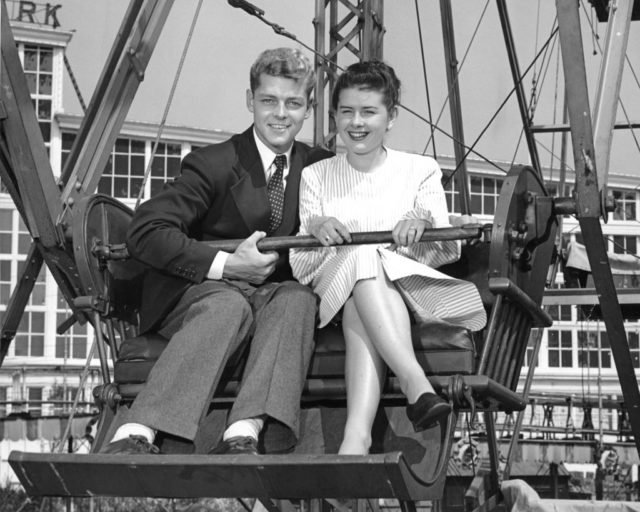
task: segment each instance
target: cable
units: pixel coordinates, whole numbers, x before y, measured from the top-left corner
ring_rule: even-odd
[[[501,104],[471,146],[470,150],[464,155],[460,163],[456,167],[448,179],[442,184],[446,185],[460,168],[461,162],[465,161],[470,152],[473,150],[479,141],[486,132],[505,105],[516,90],[516,88],[521,82],[534,65],[541,54],[548,46],[557,33],[559,28],[556,27],[552,32],[540,51],[535,56],[531,64],[527,67],[522,75]]]
[[[479,19],[476,25],[473,33],[471,37],[456,73],[456,76],[449,90],[441,108],[437,118],[435,122],[436,126],[438,124],[451,95],[453,88],[457,82],[458,78],[466,60],[466,58],[474,41],[478,31],[481,23],[485,15],[489,2],[489,0],[487,0],[484,7]],[[425,154],[426,150],[432,139],[429,139],[426,144],[424,149],[422,153]]]
[[[433,119],[432,115],[430,97],[427,75],[426,68],[426,58],[424,48],[419,10],[418,5],[418,0],[414,0],[415,6],[418,29],[423,71],[428,111],[429,119]],[[433,140],[433,158],[436,159],[437,155],[433,126],[430,126],[431,135],[429,140]],[[426,152],[426,146],[422,153],[424,155]]]
[[[183,50],[167,101],[161,122],[153,145],[152,150],[135,205],[134,210],[137,209],[142,199],[151,170],[156,153],[172,101],[182,69],[186,54],[190,44],[194,30],[203,1],[199,0],[197,5]]]

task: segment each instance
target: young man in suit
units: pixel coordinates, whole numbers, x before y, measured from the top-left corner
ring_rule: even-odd
[[[150,267],[144,280],[140,316],[141,332],[156,330],[170,340],[126,416],[128,422],[120,426],[101,453],[157,453],[154,441],[157,431],[193,441],[229,358],[249,344],[245,370],[223,437],[210,453],[259,453],[259,436],[269,452],[291,450],[298,439],[300,398],[314,344],[313,339],[316,320],[316,298],[309,289],[292,280],[287,252],[260,252],[255,244],[266,236],[294,235],[298,229],[298,190],[302,168],[331,155],[327,151],[312,148],[294,140],[311,112],[311,98],[315,77],[309,60],[296,49],[280,48],[263,52],[252,66],[246,98],[247,107],[253,115],[253,126],[224,142],[197,149],[183,158],[181,175],[137,209],[129,229],[128,248],[132,255]],[[233,253],[218,252],[204,242],[225,239],[245,239]]]

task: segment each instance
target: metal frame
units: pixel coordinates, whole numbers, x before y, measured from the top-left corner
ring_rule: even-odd
[[[625,401],[629,407],[629,417],[637,449],[640,453],[640,393],[629,350],[623,319],[603,238],[600,218],[603,214],[598,185],[596,151],[606,151],[599,146],[595,148],[591,120],[578,4],[573,0],[557,0],[558,22],[568,108],[576,174],[576,213],[584,240],[598,297]],[[603,130],[606,125],[612,131],[612,112],[604,112],[605,105],[612,110],[617,107],[618,90],[608,91],[601,87],[602,93],[598,111],[605,119]],[[615,95],[615,101],[605,101],[608,94]],[[607,137],[602,137],[599,141],[601,145]],[[619,65],[623,65],[623,59],[619,59]]]
[[[314,22],[315,32],[315,64],[317,72],[315,92],[314,115],[314,143],[335,150],[336,146],[336,132],[334,119],[330,111],[330,92],[335,84],[336,76],[339,69],[338,56],[346,49],[361,61],[373,59],[383,59],[383,37],[384,33],[383,16],[384,0],[316,0],[316,6]],[[329,50],[327,51],[327,39],[329,44]],[[327,24],[327,10],[329,22]]]

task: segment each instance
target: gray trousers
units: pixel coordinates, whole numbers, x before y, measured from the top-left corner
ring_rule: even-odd
[[[317,298],[310,289],[296,282],[269,283],[259,287],[236,281],[206,281],[189,288],[174,309],[162,323],[159,332],[170,340],[151,372],[144,388],[137,396],[126,417],[129,422],[141,423],[157,430],[193,441],[204,417],[228,360],[249,336],[250,342],[246,364],[237,397],[227,420],[229,424],[241,419],[264,416],[279,427],[269,427],[274,434],[280,426],[286,430],[275,435],[281,446],[293,447],[299,435],[300,398],[313,351],[317,304]],[[288,442],[282,435],[288,434]]]

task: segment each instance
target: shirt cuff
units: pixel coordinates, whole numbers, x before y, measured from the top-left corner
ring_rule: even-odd
[[[215,257],[207,274],[206,278],[213,280],[218,280],[222,279],[224,267],[227,259],[230,254],[224,251],[218,251]]]

